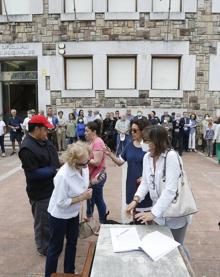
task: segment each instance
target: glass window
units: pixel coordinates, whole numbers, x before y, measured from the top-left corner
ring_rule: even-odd
[[[8,15],[19,15],[30,14],[30,0],[0,0],[1,2],[1,11],[2,15],[6,15],[6,10]]]
[[[152,61],[152,89],[171,89],[175,90],[179,89],[180,76],[180,58],[166,58],[154,57]]]
[[[108,0],[108,12],[136,12],[136,0]]]
[[[136,87],[136,57],[127,58],[123,58],[109,57],[108,60],[108,89],[135,89]]]
[[[93,76],[92,69],[92,58],[70,58],[66,59],[66,89],[92,89],[92,74]]]
[[[20,71],[37,71],[37,60],[10,60],[6,61],[2,61],[1,64],[1,72],[5,72]]]
[[[93,0],[65,0],[65,13],[74,13],[74,5],[75,3],[75,8],[76,12],[81,13],[89,13],[93,11]]]
[[[170,11],[173,12],[181,12],[181,0],[153,0],[153,12],[168,12],[169,10],[169,4],[170,6]]]

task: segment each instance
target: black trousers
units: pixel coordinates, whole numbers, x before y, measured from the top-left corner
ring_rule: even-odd
[[[173,140],[172,138],[173,144],[173,146],[176,151],[177,149],[177,144],[178,146],[178,151],[180,156],[182,155],[183,149],[183,134],[178,132],[179,133],[175,132],[173,134]]]
[[[64,237],[66,237],[66,243],[64,261],[64,273],[74,273],[75,269],[75,263],[76,249],[77,241],[79,230],[79,215],[75,217],[68,219],[62,219],[56,218],[50,215],[49,214],[50,230],[50,236],[51,234],[47,255],[45,273],[45,277],[50,277],[51,274],[56,272],[57,268],[58,259],[63,249]]]
[[[0,137],[0,144],[2,153],[5,153],[4,142],[4,135],[3,135],[1,136]]]
[[[189,136],[189,132],[184,132],[183,135],[183,148],[186,152],[188,150]]]

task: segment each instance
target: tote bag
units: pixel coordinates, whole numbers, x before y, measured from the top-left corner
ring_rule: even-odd
[[[95,235],[96,227],[96,223],[94,218],[90,219],[90,221],[85,221],[83,218],[84,211],[83,204],[85,203],[81,203],[81,213],[79,227],[79,238],[81,239],[85,239],[93,235]]]
[[[184,170],[181,162],[178,153],[176,153],[177,155],[180,167],[181,173],[178,179],[177,184],[177,188],[176,195],[175,197],[166,211],[164,212],[163,217],[167,218],[178,217],[186,216],[198,212],[198,211],[191,187],[190,183]],[[166,161],[169,150],[165,158],[164,166],[163,175],[160,181],[160,194],[165,189],[166,181]]]

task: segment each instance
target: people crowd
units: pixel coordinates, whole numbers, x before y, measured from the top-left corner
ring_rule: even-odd
[[[152,222],[169,227],[175,239],[183,245],[188,223],[190,223],[190,216],[165,220],[162,216],[174,197],[175,186],[181,171],[182,161],[180,157],[185,152],[195,152],[199,150],[206,153],[207,157],[217,156],[218,163],[220,164],[220,117],[215,120],[207,113],[202,119],[194,113],[183,112],[183,114],[173,112],[169,114],[166,110],[160,119],[154,110],[147,114],[140,110],[134,116],[129,108],[126,112],[115,111],[107,112],[105,118],[96,110],[88,110],[88,114],[84,115],[84,110],[73,110],[66,119],[63,110],[57,111],[57,116],[51,107],[48,107],[45,117],[43,110],[38,114],[33,110],[27,111],[27,116],[22,123],[15,109],[11,109],[11,116],[7,123],[0,119],[0,141],[2,157],[6,156],[4,144],[4,136],[9,130],[12,147],[11,156],[16,153],[15,141],[19,147],[19,155],[26,178],[26,190],[29,199],[34,220],[34,228],[36,248],[39,255],[47,256],[45,274],[49,277],[51,273],[56,272],[59,255],[62,251],[65,237],[66,239],[64,265],[64,273],[75,273],[75,260],[77,241],[79,230],[79,217],[81,202],[86,200],[87,208],[84,220],[88,222],[93,218],[95,205],[98,209],[99,224],[106,224],[108,210],[104,195],[104,187],[107,179],[106,160],[107,155],[118,167],[127,162],[126,195],[127,213],[134,213],[134,224],[152,224]],[[165,155],[167,156],[167,182],[165,192],[161,194],[157,193]],[[99,235],[99,225],[95,233]]]
[[[183,112],[183,114],[173,112],[170,114],[165,111],[159,119],[154,110],[148,114],[144,115],[143,111],[138,110],[136,115],[132,115],[130,108],[125,112],[121,112],[117,110],[114,112],[107,112],[104,118],[97,110],[88,110],[88,114],[84,116],[84,110],[74,111],[68,114],[67,119],[63,111],[59,110],[56,115],[50,106],[46,113],[46,118],[54,127],[48,130],[48,138],[56,148],[59,153],[66,150],[68,145],[79,140],[86,141],[85,131],[87,123],[92,122],[97,119],[102,122],[101,134],[100,135],[106,145],[119,157],[122,153],[127,145],[132,139],[131,128],[131,121],[137,119],[147,119],[151,125],[161,125],[166,129],[173,148],[178,151],[181,157],[184,152],[195,152],[199,150],[205,153],[209,158],[217,155],[217,159],[220,164],[220,156],[219,151],[215,152],[219,145],[218,128],[220,117],[215,119],[208,114],[204,114],[204,118],[199,117],[193,112],[191,113]],[[11,156],[16,153],[15,143],[17,142],[20,150],[22,138],[28,133],[28,123],[32,116],[36,114],[35,109],[27,110],[27,117],[22,121],[18,115],[16,110],[12,108],[11,115],[6,123],[1,116],[0,125],[0,143],[2,154],[2,158],[6,156],[4,141],[5,134],[9,131],[12,148]],[[44,115],[44,111],[40,111],[39,114]]]

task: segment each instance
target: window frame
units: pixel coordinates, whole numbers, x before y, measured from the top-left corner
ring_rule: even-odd
[[[167,12],[161,11],[154,11],[154,5],[155,1],[153,0],[151,0],[152,2],[151,6],[152,4],[152,11],[150,12],[155,13],[169,13],[169,10],[165,11]],[[183,0],[180,0],[180,11],[176,12],[174,12],[170,11],[171,15],[173,13],[182,13],[183,11]],[[171,0],[171,2],[174,1],[176,0]]]
[[[65,90],[71,91],[72,90],[76,91],[89,90],[93,90],[94,86],[94,69],[93,60],[93,56],[90,55],[86,56],[88,55],[84,55],[82,56],[70,56],[64,57],[64,76]],[[67,88],[67,60],[81,60],[83,59],[90,59],[92,62],[92,77],[91,75],[92,81],[91,88]]]
[[[92,1],[92,10],[89,12],[77,12],[77,11],[76,9],[76,14],[81,14],[79,13],[84,14],[94,13],[94,0],[90,0]],[[70,13],[71,12],[66,12],[66,0],[63,0],[63,8],[64,14],[74,14],[74,11]]]
[[[127,56],[123,55],[124,56],[120,55],[108,55],[107,58],[107,90],[136,90],[137,88],[137,55],[125,55]],[[134,88],[110,88],[109,85],[109,60],[112,59],[130,59],[128,58],[136,60],[135,61],[134,78]]]
[[[163,90],[167,91],[171,90],[173,91],[177,91],[181,89],[181,61],[182,57],[181,55],[179,56],[169,56],[165,55],[167,56],[159,55],[160,56],[156,55],[152,55],[151,62],[151,90],[155,90],[153,91],[159,90]],[[153,59],[164,59],[168,60],[173,59],[178,60],[178,87],[177,89],[163,88],[153,88]]]
[[[110,1],[112,0],[107,0],[107,13],[125,13],[122,11],[118,11],[116,12],[114,11],[115,12],[109,11],[109,1]],[[137,13],[138,11],[138,0],[134,0],[135,2],[135,11],[125,12],[128,13]]]

